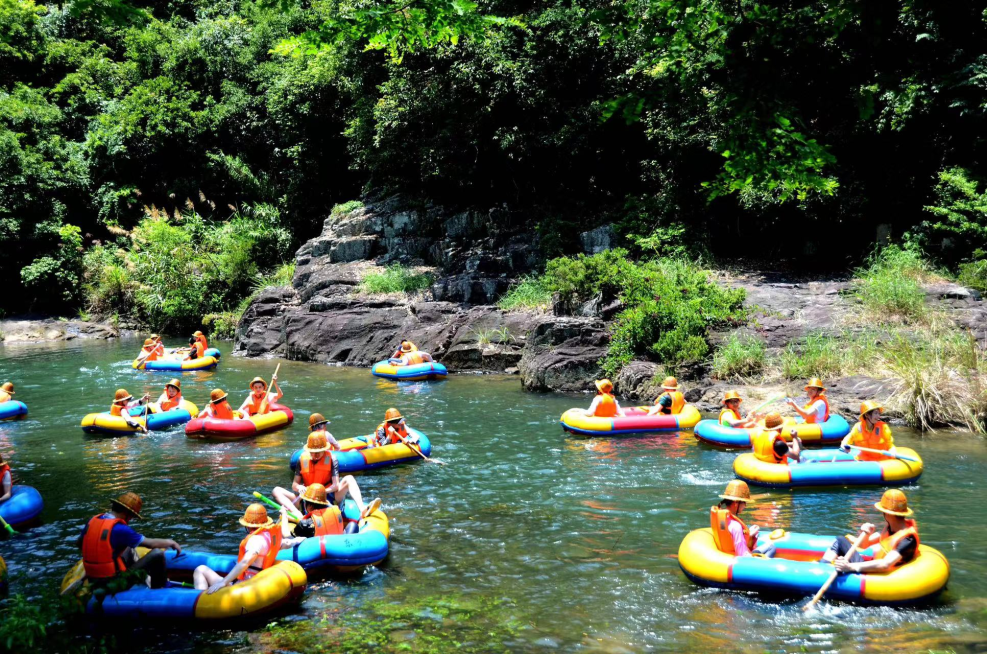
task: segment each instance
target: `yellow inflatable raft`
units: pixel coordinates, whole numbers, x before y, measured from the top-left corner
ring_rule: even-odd
[[[883,486],[908,484],[917,480],[923,472],[922,460],[915,451],[909,448],[901,447],[895,451],[910,460],[888,459],[880,461],[857,461],[853,455],[834,448],[809,451],[803,449],[800,463],[777,464],[760,460],[751,452],[738,456],[734,463],[734,470],[738,477],[750,483],[764,486],[784,488],[804,486],[841,486],[874,485]]]

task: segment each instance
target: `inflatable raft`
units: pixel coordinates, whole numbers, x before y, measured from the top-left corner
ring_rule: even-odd
[[[687,403],[679,414],[669,415],[647,415],[649,407],[632,407],[624,409],[624,416],[608,417],[586,416],[581,409],[570,409],[563,414],[560,420],[564,430],[577,434],[590,436],[601,435],[619,435],[674,431],[693,428],[700,420],[701,416],[697,408]]]
[[[907,461],[899,459],[889,459],[881,461],[857,461],[852,453],[845,453],[838,449],[825,449],[801,452],[801,462],[788,465],[765,462],[756,458],[752,452],[739,455],[734,463],[734,471],[739,478],[756,485],[782,488],[806,486],[842,486],[875,485],[882,486],[903,485],[915,482],[922,474],[923,464],[917,453],[911,448],[896,448],[897,453],[917,460]]]
[[[716,546],[711,528],[693,530],[683,539],[678,552],[678,561],[683,572],[694,582],[703,585],[741,591],[757,591],[788,596],[810,596],[815,594],[833,571],[832,565],[819,563],[820,558],[836,537],[794,533],[788,533],[772,540],[778,549],[776,558],[738,557],[720,551]],[[944,589],[949,577],[949,564],[941,552],[924,543],[919,546],[919,555],[911,561],[887,573],[847,574],[840,575],[826,593],[825,598],[857,603],[891,605],[918,603],[932,598]],[[870,549],[859,550],[866,560],[872,559],[874,552]],[[771,535],[761,533],[757,541],[763,544]]]
[[[331,452],[338,462],[340,474],[348,474],[408,462],[424,460],[410,447],[402,442],[373,448],[367,447],[370,436],[361,436],[339,441],[340,451]],[[418,430],[408,428],[409,435],[418,438],[417,445],[425,456],[431,456],[431,446],[429,438]],[[303,451],[299,449],[291,456],[290,465],[292,471],[297,471],[299,459]]]
[[[9,400],[0,404],[0,420],[9,420],[22,418],[27,415],[28,411],[27,406],[22,402],[15,400]]]
[[[782,433],[786,441],[791,441],[790,433],[793,428],[805,445],[821,444],[837,444],[850,432],[850,425],[842,416],[831,414],[827,422],[816,424],[807,424],[800,419],[786,418]],[[713,445],[729,448],[752,448],[752,434],[761,427],[741,429],[720,425],[718,420],[707,419],[699,422],[695,429],[695,436],[700,440]]]
[[[387,361],[382,361],[375,364],[372,368],[372,374],[378,377],[398,381],[432,381],[445,379],[447,375],[447,368],[441,363],[433,362],[402,366],[396,366]]]
[[[226,420],[209,417],[193,419],[186,424],[185,433],[188,438],[219,440],[236,440],[253,437],[261,434],[280,429],[292,423],[293,419],[293,413],[289,408],[275,403],[271,403],[269,412],[263,415],[252,416],[247,419],[238,419]]]
[[[103,598],[101,605],[93,598],[89,599],[85,608],[87,614],[104,618],[124,618],[186,620],[216,620],[231,619],[270,612],[300,599],[307,584],[307,575],[301,566],[291,561],[281,561],[270,568],[245,581],[235,583],[212,594],[186,587],[171,581],[167,587],[153,590],[141,585]],[[176,561],[173,550],[166,557],[169,578],[190,578],[192,568],[174,565],[184,559],[193,559],[203,564],[212,558],[208,555],[185,551]],[[62,591],[83,575],[83,565],[80,560],[64,577],[61,585]],[[138,548],[139,555],[147,551],[143,548]]]
[[[15,484],[11,491],[11,498],[0,504],[0,515],[11,527],[15,528],[32,523],[39,518],[44,506],[43,500],[39,492],[33,487]]]
[[[186,372],[215,369],[221,356],[219,349],[209,348],[204,351],[204,356],[193,360],[183,360],[183,355],[172,356],[148,362],[140,362],[136,358],[132,363],[132,369],[139,370],[173,372]]]
[[[179,407],[168,411],[156,412],[152,407],[145,420],[143,407],[135,407],[130,410],[130,414],[138,424],[144,424],[149,431],[160,431],[168,429],[174,426],[187,423],[198,415],[198,409],[196,405],[183,399]],[[82,420],[81,427],[88,434],[102,434],[111,435],[130,434],[140,432],[139,428],[133,427],[121,416],[113,416],[108,412],[87,414]]]

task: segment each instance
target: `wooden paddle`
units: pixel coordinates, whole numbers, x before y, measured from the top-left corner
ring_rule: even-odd
[[[434,459],[426,456],[416,444],[408,442],[408,440],[395,430],[395,435],[407,446],[428,462],[435,463],[441,465],[446,465],[445,462],[438,459]]]
[[[278,363],[270,384],[269,383],[265,392],[265,396],[262,401],[258,411],[257,415],[262,415],[266,413],[269,402],[269,392],[271,388],[277,380],[277,375],[279,371],[281,363]]]
[[[834,570],[826,581],[810,602],[803,607],[803,611],[806,612],[812,608],[821,598],[840,574],[838,570]],[[862,531],[852,545],[844,557],[847,561],[856,551],[863,540],[867,536],[867,532]]]
[[[905,461],[920,463],[920,460],[916,458],[888,451],[849,445],[848,447],[861,451],[880,454]]]
[[[12,535],[17,533],[6,521],[1,515],[0,518],[0,525],[5,529]]]

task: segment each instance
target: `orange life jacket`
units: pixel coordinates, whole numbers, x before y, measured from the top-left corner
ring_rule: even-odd
[[[420,364],[424,362],[424,358],[422,357],[421,353],[416,350],[416,351],[409,352],[402,355],[406,365],[413,365]]]
[[[101,514],[92,518],[88,523],[87,530],[82,542],[82,555],[84,568],[87,576],[91,579],[104,579],[112,577],[118,573],[127,569],[126,564],[121,557],[115,556],[110,540],[110,535],[114,525],[125,522],[118,518],[106,518]]]
[[[225,400],[217,404],[210,403],[202,413],[217,419],[230,420],[234,419],[234,414],[229,402]]]
[[[375,433],[379,444],[392,444],[402,442],[400,438],[391,438],[391,431],[395,432],[406,440],[410,435],[405,424],[400,424],[396,427],[390,426],[386,421],[379,424]]]
[[[5,463],[0,465],[0,480],[1,482],[5,473],[10,472],[11,478],[11,484],[13,484],[13,480],[12,471],[9,464]],[[2,487],[0,487],[0,492],[2,492]]]
[[[299,472],[306,487],[316,482],[327,487],[331,486],[332,478],[332,464],[331,455],[326,453],[320,461],[314,461],[310,453],[306,451],[301,454],[299,461]]]
[[[665,391],[656,398],[655,405],[659,405],[661,398],[668,395],[671,398],[672,402],[670,410],[672,414],[680,414],[685,405],[684,394],[679,391]]]
[[[716,506],[712,506],[710,510],[711,526],[716,546],[722,552],[736,555],[733,538],[728,529],[730,521],[735,521],[741,525],[743,531],[743,535],[749,549],[753,550],[756,539],[752,537],[747,526],[742,520],[725,509]]]
[[[890,427],[882,421],[876,422],[873,430],[868,429],[866,422],[862,417],[851,432],[851,444],[878,450],[888,450],[894,445]],[[861,451],[856,454],[859,461],[881,461],[893,458],[884,455]]]
[[[618,415],[616,401],[613,395],[608,393],[601,393],[600,396],[601,400],[594,412],[594,416],[599,417],[614,417]]]
[[[247,568],[237,579],[241,581],[251,578],[260,571],[269,568],[275,564],[277,560],[277,556],[280,549],[283,538],[280,523],[276,523],[269,527],[262,527],[257,529],[242,540],[239,547],[238,562],[242,561],[245,555],[248,541],[253,535],[259,535],[268,540],[269,546],[268,552],[264,556],[261,567],[259,569],[252,565]]]
[[[204,335],[196,337],[196,343],[201,345],[200,356],[204,353],[204,350],[208,348],[208,343],[206,337]]]
[[[117,417],[122,416],[125,405],[121,405],[116,403],[112,403],[110,410],[110,414]]]
[[[159,400],[159,405],[162,411],[167,411],[179,407],[182,400],[182,396],[180,392],[173,399],[168,396],[167,392],[164,392]]]
[[[314,511],[306,515],[305,518],[311,518],[314,526],[315,536],[338,535],[344,533],[344,522],[339,508],[335,506],[330,506],[326,508]]]
[[[724,407],[719,414],[718,421],[720,425],[727,426],[733,426],[728,423],[724,421],[724,417],[727,416],[732,415],[736,421],[741,420],[741,416],[735,410],[728,408]]]
[[[909,536],[913,536],[916,542],[915,557],[919,554],[920,539],[917,529],[917,522],[913,519],[904,519],[907,527],[881,539],[877,546],[882,550],[884,555],[893,551],[900,541]],[[898,567],[904,563],[904,560],[899,560],[894,567]]]
[[[830,408],[828,403],[828,399],[824,394],[820,394],[813,400],[806,404],[803,408],[803,410],[808,412],[812,406],[817,401],[823,401],[825,408],[822,422],[828,421],[830,414]],[[818,424],[814,413],[807,418],[805,419],[805,423],[810,424]]]
[[[154,361],[158,359],[159,355],[157,347],[152,345],[147,347],[142,348],[142,353],[147,353],[147,357],[145,358],[145,362]]]
[[[765,429],[758,432],[752,437],[754,455],[759,460],[771,463],[787,465],[787,457],[778,455],[774,450],[775,441],[780,437],[779,433],[775,431],[770,431]]]
[[[265,413],[270,412],[270,401],[265,402],[265,398],[269,396],[266,390],[259,398],[252,392],[248,398],[248,403],[246,409],[248,415],[257,415],[261,408],[261,404],[266,404]]]

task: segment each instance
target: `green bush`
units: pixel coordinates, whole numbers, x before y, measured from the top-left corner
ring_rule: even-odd
[[[418,273],[398,263],[393,263],[382,271],[368,273],[363,279],[359,287],[360,291],[368,294],[411,293],[427,289],[433,281],[432,275],[425,273]]]
[[[552,293],[544,285],[542,278],[535,276],[527,276],[511,287],[505,295],[498,300],[497,306],[504,311],[522,311],[527,310],[546,311],[550,308],[552,300]]]
[[[788,379],[805,379],[816,376],[823,378],[861,371],[865,371],[875,363],[873,357],[876,352],[877,336],[870,333],[836,336],[815,333],[808,335],[800,341],[790,342],[781,355],[780,364],[782,375]]]
[[[43,256],[36,259],[30,264],[21,269],[21,278],[26,288],[33,292],[41,306],[58,310],[65,308],[65,304],[72,305],[79,299],[83,270],[83,255],[81,229],[74,225],[61,225],[57,230],[59,244],[52,256]]]
[[[935,221],[924,221],[912,229],[907,236],[929,251],[933,251],[946,262],[953,263],[971,258],[983,258],[987,245],[987,191],[979,191],[979,180],[973,179],[970,171],[960,168],[950,168],[939,173],[935,188],[936,204],[926,206],[925,210],[937,217]]]
[[[743,378],[750,377],[764,372],[766,356],[766,345],[759,339],[749,336],[742,339],[733,333],[728,340],[714,352],[712,368],[714,375],[720,379]]]
[[[987,259],[982,259],[965,263],[959,265],[958,270],[957,281],[961,284],[979,291],[982,293],[987,293]]]
[[[356,200],[353,200],[338,204],[333,207],[329,215],[334,218],[339,218],[364,207],[363,202]]]
[[[934,276],[931,268],[917,249],[889,245],[873,253],[866,267],[856,271],[857,280],[855,292],[865,309],[879,322],[891,322],[897,320],[908,322],[919,322],[927,313],[924,291],[921,282]]]

